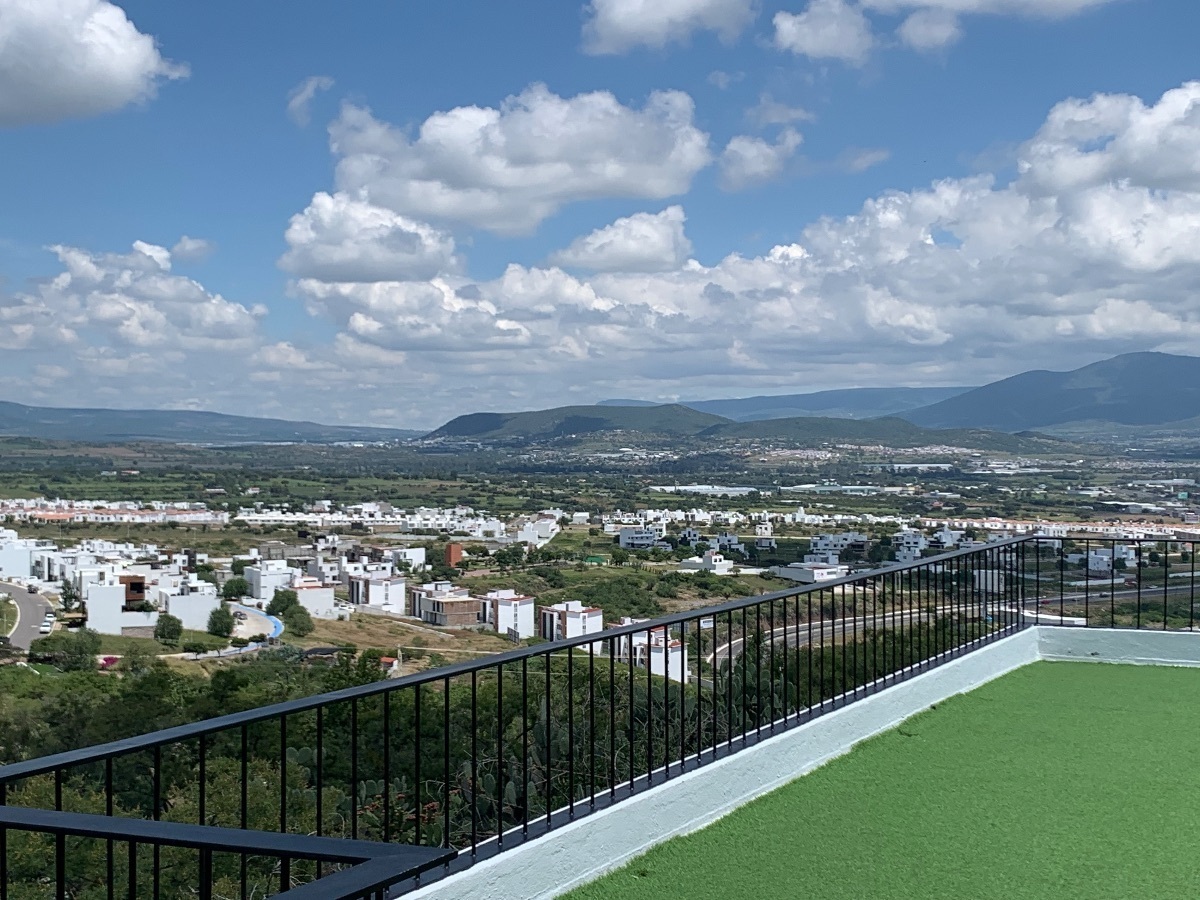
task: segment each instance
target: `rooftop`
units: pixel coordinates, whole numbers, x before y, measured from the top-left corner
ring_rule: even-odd
[[[1195,798],[1200,791],[1200,707],[1179,700],[1200,690],[1200,671],[1190,668],[1035,662],[974,690],[939,703],[811,773],[739,809],[699,832],[664,843],[622,868],[568,895],[573,900],[622,900],[650,897],[726,900],[731,896],[841,898],[1195,897],[1196,893],[1195,841],[1200,824]]]

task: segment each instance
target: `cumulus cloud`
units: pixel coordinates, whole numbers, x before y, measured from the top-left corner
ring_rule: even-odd
[[[105,0],[0,0],[0,126],[14,126],[96,115],[153,98],[161,81],[186,77],[188,67],[163,59],[152,37],[138,31],[121,8]]]
[[[735,40],[755,16],[755,0],[657,0],[651,3],[644,0],[592,0],[585,8],[586,19],[583,30],[584,49],[591,54],[614,54],[626,52],[638,46],[661,48],[670,43],[686,41],[696,31],[713,31],[724,41]]]
[[[925,52],[941,49],[958,41],[962,35],[958,16],[951,11],[936,9],[921,9],[908,16],[897,30],[897,34],[903,43],[915,50]]]
[[[516,96],[509,97],[499,108],[463,107],[433,114],[420,125],[415,136],[376,119],[367,109],[347,104],[330,129],[333,150],[339,158],[336,175],[339,189],[373,204],[419,220],[462,222],[503,234],[527,233],[567,202],[614,197],[661,199],[687,192],[695,174],[710,163],[709,137],[693,123],[694,103],[683,91],[654,91],[641,108],[626,106],[605,90],[563,98],[536,84]]]
[[[781,11],[774,16],[774,43],[777,48],[817,60],[833,58],[858,67],[865,63],[875,42],[870,23],[859,7],[844,0],[811,0],[804,11],[799,14]]]
[[[289,249],[280,260],[281,267],[294,275],[330,281],[357,282],[424,280],[459,269],[454,240],[450,235],[424,223],[406,218],[393,212],[350,197],[343,193],[330,194],[322,192],[315,194],[306,210],[292,217],[285,236]]]
[[[732,138],[721,155],[719,184],[724,191],[736,191],[766,183],[780,176],[802,142],[802,136],[792,128],[785,128],[773,143],[757,137],[742,135]]]
[[[802,107],[789,105],[776,100],[768,93],[764,93],[759,97],[759,102],[746,113],[746,119],[756,126],[788,125],[804,121],[812,121],[815,117],[808,111]]]
[[[200,261],[211,255],[217,249],[212,241],[183,235],[171,249],[170,254],[171,258],[183,261]]]
[[[577,239],[567,248],[550,256],[554,265],[602,271],[654,272],[676,269],[688,259],[693,247],[684,232],[685,215],[682,207],[675,205],[654,214],[644,212],[618,219],[609,225]]]
[[[294,123],[302,127],[308,125],[311,119],[310,108],[311,103],[318,91],[326,91],[333,87],[335,81],[327,76],[309,76],[289,92],[286,109],[289,117]]]
[[[1011,15],[1035,18],[1065,18],[1116,2],[1116,0],[860,0],[865,7],[885,12],[893,12],[915,9],[937,10],[952,14],[980,14]]]

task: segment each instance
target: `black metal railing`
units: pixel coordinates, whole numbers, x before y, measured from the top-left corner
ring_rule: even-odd
[[[193,896],[207,877],[222,897],[260,897],[310,886],[325,897],[393,896],[504,850],[1034,624],[1151,625],[1155,616],[1142,597],[1154,596],[1164,627],[1190,627],[1194,621],[1195,563],[1192,544],[1092,540],[1013,538],[900,565],[734,601],[384,681],[172,728],[143,736],[0,767],[0,897],[113,897],[133,883],[145,897]],[[1091,550],[1134,545],[1133,587],[1110,588],[1103,609],[1088,584],[1077,590],[1078,558],[1102,566]],[[143,847],[144,868],[131,869],[121,847]],[[353,848],[336,857],[309,841],[332,840]],[[97,815],[113,824],[105,836],[86,829]],[[245,837],[236,849],[222,844],[230,830]],[[44,842],[40,870],[29,847]],[[103,845],[69,853],[72,841]],[[1133,613],[1126,611],[1126,590],[1135,591]],[[1160,595],[1155,565],[1166,573]],[[352,878],[378,879],[363,888]]]

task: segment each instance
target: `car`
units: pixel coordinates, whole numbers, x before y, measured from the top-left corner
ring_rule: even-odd
[[[45,613],[45,619],[51,621],[55,621],[57,618],[56,614],[52,610]]]
[[[46,634],[50,634],[53,628],[53,624],[49,622],[43,622],[39,630],[39,633],[44,635]]]
[[[35,594],[39,592],[39,587],[34,584],[29,584],[27,588],[28,592]]]

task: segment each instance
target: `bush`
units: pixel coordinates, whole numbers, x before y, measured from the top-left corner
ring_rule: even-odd
[[[277,589],[272,599],[266,607],[266,614],[282,618],[285,613],[293,607],[299,605],[298,596],[296,590],[286,589]]]
[[[221,605],[214,609],[210,615],[207,626],[208,633],[219,637],[229,637],[233,632],[235,625],[235,620],[232,613],[225,604]]]
[[[100,652],[101,638],[97,632],[89,629],[82,629],[74,633],[61,633],[33,641],[29,653],[30,657],[50,663],[65,671],[95,671],[98,667],[97,656]]]
[[[222,591],[222,595],[225,600],[234,600],[250,595],[250,587],[246,579],[239,577],[235,577],[228,580],[223,587]]]
[[[305,637],[314,630],[315,626],[309,613],[304,607],[298,604],[289,608],[281,617],[285,629],[297,637]]]
[[[167,646],[175,647],[182,636],[183,624],[180,619],[164,612],[159,617],[154,630],[154,639]]]
[[[183,652],[193,654],[194,658],[209,651],[208,645],[202,642],[196,641],[185,642],[182,648]]]

